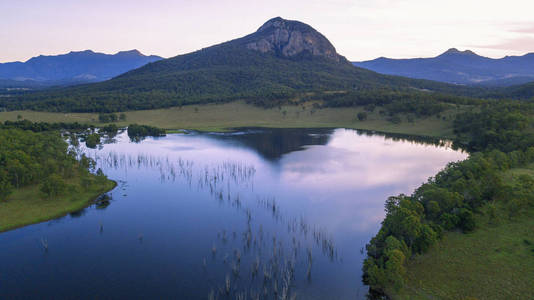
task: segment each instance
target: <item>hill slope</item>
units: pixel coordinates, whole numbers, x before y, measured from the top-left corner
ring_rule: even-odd
[[[413,92],[417,89],[456,93],[466,92],[461,87],[428,81],[381,75],[371,71],[355,67],[342,56],[338,54],[333,46],[324,36],[308,25],[300,22],[275,18],[268,21],[255,32],[247,36],[187,54],[155,62],[131,71],[105,82],[43,92],[3,99],[0,105],[8,109],[26,109],[60,111],[112,111],[160,108],[195,103],[226,102],[238,99],[244,99],[261,104],[318,91],[346,91],[355,92],[397,91],[401,90]]]
[[[438,56],[433,58],[401,59],[391,59],[382,57],[374,60],[361,62],[353,62],[354,65],[380,73],[385,74],[404,76],[412,78],[425,79],[458,84],[481,84],[491,86],[506,86],[534,81],[534,53],[527,54],[523,56],[508,56],[501,59],[493,59],[477,55],[471,51],[459,51],[453,48]]]
[[[526,84],[518,85],[511,86],[501,90],[500,92],[495,95],[491,95],[494,97],[499,98],[504,98],[527,99],[534,99],[534,82],[531,82]]]
[[[36,85],[44,86],[57,85],[65,85],[88,82],[96,82],[106,80],[128,71],[142,66],[148,63],[163,59],[158,56],[146,56],[135,50],[119,52],[113,55],[100,53],[96,53],[90,50],[76,52],[71,52],[67,54],[52,56],[42,56],[34,57],[25,62],[18,62],[4,63],[0,64],[0,79],[9,80],[9,85],[13,86],[20,82],[27,85],[32,82]]]

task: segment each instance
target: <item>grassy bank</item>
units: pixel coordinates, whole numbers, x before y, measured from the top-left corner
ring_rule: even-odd
[[[240,101],[222,104],[194,105],[164,109],[125,112],[127,120],[115,123],[121,127],[134,123],[154,126],[171,130],[182,129],[193,129],[205,131],[222,131],[238,127],[264,127],[297,128],[338,127],[372,130],[384,132],[439,137],[452,137],[452,121],[455,110],[442,113],[440,117],[432,117],[421,119],[416,119],[412,122],[407,121],[407,116],[401,116],[402,121],[399,125],[388,121],[388,117],[379,113],[379,107],[373,112],[368,112],[368,119],[360,122],[355,116],[364,109],[360,107],[315,109],[310,105],[304,106],[284,106],[280,108],[266,109],[246,104]],[[98,114],[86,113],[57,113],[26,111],[12,111],[10,112],[0,112],[0,121],[10,120],[15,121],[19,116],[30,121],[59,122],[77,122],[101,125],[98,121]]]
[[[407,267],[406,283],[404,289],[393,299],[467,299],[516,299],[531,299],[534,292],[534,207],[520,216],[510,220],[504,208],[500,207],[498,211],[498,222],[490,222],[488,215],[481,214],[476,216],[479,226],[474,232],[467,234],[456,232],[447,233],[443,239],[428,252],[409,261]],[[528,169],[516,169],[506,172],[503,176],[505,181],[513,181],[519,174],[528,174],[534,176],[534,169],[531,165]]]
[[[15,191],[4,201],[0,202],[0,232],[11,230],[16,228],[49,220],[63,216],[69,213],[77,211],[87,206],[101,194],[111,190],[117,185],[114,181],[108,180],[102,185],[94,183],[87,189],[81,188],[79,178],[74,177],[66,182],[74,188],[59,196],[48,199],[41,194],[37,185],[28,186]]]

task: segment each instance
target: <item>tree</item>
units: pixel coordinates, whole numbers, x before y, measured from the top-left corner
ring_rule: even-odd
[[[75,147],[78,147],[79,145],[79,141],[76,135],[72,133],[69,136],[70,144]]]
[[[366,112],[359,112],[357,115],[358,120],[360,121],[364,121],[366,120],[368,116]]]
[[[139,141],[143,138],[147,136],[153,136],[157,137],[161,136],[165,136],[165,130],[159,128],[146,125],[129,124],[128,129],[127,128],[127,133],[131,140],[135,141]]]
[[[375,110],[376,106],[375,104],[369,104],[364,107],[364,108],[366,111],[373,112]]]
[[[94,134],[89,134],[86,138],[85,143],[86,141],[86,146],[89,148],[96,148],[97,145],[100,144],[100,135],[96,133],[92,133]]]
[[[81,167],[85,170],[93,171],[96,166],[96,162],[91,158],[88,157],[84,154],[82,154],[82,155],[79,162]]]
[[[107,176],[103,173],[102,169],[99,168],[96,173],[96,181],[98,185],[104,185],[107,180]]]
[[[435,219],[435,218],[439,217],[441,211],[439,203],[436,201],[432,200],[428,202],[427,202],[425,206],[425,209],[428,215],[433,218]]]
[[[91,177],[87,176],[90,174],[86,174],[86,175],[81,176],[80,181],[80,185],[81,185],[83,189],[88,190],[90,186],[91,186],[93,181],[92,182]]]
[[[415,243],[416,251],[420,253],[423,253],[427,251],[429,247],[433,244],[438,240],[438,236],[436,232],[428,225],[424,223],[421,227],[421,232],[417,239]]]
[[[404,282],[403,278],[406,272],[406,269],[404,265],[405,261],[405,257],[402,251],[398,249],[394,249],[386,252],[388,259],[385,265],[385,272],[387,279],[394,290],[398,291],[402,286]]]
[[[460,217],[459,225],[461,229],[465,232],[470,232],[474,230],[476,225],[474,216],[471,210],[465,208],[461,208],[459,214],[459,219]]]
[[[9,182],[6,174],[0,173],[0,201],[2,201],[6,199],[11,193],[13,189],[12,185]]]
[[[116,122],[118,120],[118,116],[115,114],[99,114],[99,122],[104,123]]]
[[[101,131],[107,134],[111,137],[115,136],[117,133],[119,128],[114,124],[110,124],[101,128]]]
[[[64,192],[66,187],[66,185],[63,180],[60,176],[56,174],[52,174],[41,184],[40,191],[43,193],[48,197],[57,196]]]

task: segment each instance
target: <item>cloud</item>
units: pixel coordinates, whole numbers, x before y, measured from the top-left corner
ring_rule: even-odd
[[[470,47],[481,49],[488,49],[494,51],[512,51],[517,53],[534,52],[534,22],[520,22],[497,22],[495,25],[504,29],[500,38],[487,43],[471,44]]]
[[[490,49],[503,50],[507,50],[525,52],[534,52],[534,36],[519,36],[521,37],[507,39],[502,41],[494,44],[482,45],[475,45],[475,47],[480,48]]]
[[[531,25],[527,27],[526,26],[518,29],[511,30],[512,32],[521,33],[534,34],[534,25]]]

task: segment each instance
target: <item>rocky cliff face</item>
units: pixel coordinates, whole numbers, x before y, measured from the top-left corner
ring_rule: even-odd
[[[334,47],[325,37],[310,26],[300,22],[287,20],[278,17],[268,21],[263,25],[253,34],[254,40],[247,43],[246,46],[249,49],[259,51],[263,53],[271,52],[284,57],[292,57],[303,54],[310,54],[314,56],[321,56],[338,62],[346,59],[339,55]]]

